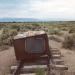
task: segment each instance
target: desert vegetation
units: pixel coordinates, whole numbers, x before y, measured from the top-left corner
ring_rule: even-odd
[[[44,30],[48,35],[52,35],[51,36],[50,38],[55,40],[59,42],[60,41],[61,41],[58,37],[57,39],[57,35],[59,37],[63,37],[64,41],[62,42],[62,46],[65,48],[70,48],[70,49],[74,46],[74,42],[75,40],[74,40],[75,26],[75,22],[69,21],[71,22],[65,22],[67,21],[63,22],[36,22],[32,23],[34,22],[30,23],[15,23],[17,22],[9,23],[0,23],[0,51],[4,50],[8,48],[10,47],[8,46],[12,46],[12,44],[13,40],[12,42],[13,37],[19,33],[20,33],[30,30]],[[68,34],[66,36],[63,34]]]
[[[18,23],[14,22],[10,23],[0,23],[0,59],[1,63],[0,61],[0,66],[4,67],[4,69],[2,68],[0,68],[2,71],[0,71],[4,73],[2,74],[5,75],[7,70],[8,66],[11,66],[13,64],[13,60],[14,62],[17,61],[13,59],[15,59],[14,50],[12,46],[13,46],[13,40],[14,36],[18,34],[18,33],[22,33],[27,31],[36,30],[36,31],[39,30],[44,30],[48,35],[50,42],[49,42],[51,46],[52,47],[60,49],[62,53],[64,56],[63,60],[64,59],[67,64],[68,62],[69,67],[71,64],[71,70],[70,68],[71,72],[73,72],[71,71],[75,72],[74,69],[75,62],[73,61],[75,59],[74,55],[75,57],[75,51],[74,53],[75,47],[75,22],[73,21],[69,21],[71,22],[64,21],[66,22],[33,22],[29,23],[31,22],[27,23],[26,22],[24,23],[20,23],[22,22]],[[44,75],[44,70],[37,69],[36,74],[37,75]],[[5,59],[7,60],[3,60],[3,58]],[[74,51],[72,52],[69,51]],[[72,58],[73,60],[71,60]],[[73,66],[73,70],[72,68]],[[69,57],[71,58],[68,58]]]
[[[63,42],[63,46],[64,48],[75,49],[75,34],[69,34],[67,35],[66,35]]]

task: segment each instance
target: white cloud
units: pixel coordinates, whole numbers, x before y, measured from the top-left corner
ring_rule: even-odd
[[[60,17],[65,16],[63,17],[67,16],[65,17],[71,16],[75,16],[74,12],[75,14],[75,9],[74,11],[75,7],[75,2],[74,4],[75,1],[74,0],[70,1],[72,0],[52,0],[54,1],[49,0],[44,2],[40,1],[42,2],[38,1],[34,1],[32,4],[31,2],[31,6],[30,11],[35,13],[36,15],[36,17],[41,18],[38,16],[42,16],[42,18],[44,17],[48,18],[47,17],[49,18],[50,17]]]
[[[12,9],[9,10],[8,8],[8,11],[11,11],[7,13],[2,16],[15,17],[23,17],[27,18],[28,17],[39,18],[43,19],[42,18],[46,19],[44,18],[65,18],[66,19],[70,18],[73,19],[71,18],[75,19],[75,1],[73,0],[29,0],[29,2],[27,4],[23,2],[24,3],[20,3],[22,4],[20,5],[12,10]],[[1,13],[0,15],[1,17],[3,13]]]

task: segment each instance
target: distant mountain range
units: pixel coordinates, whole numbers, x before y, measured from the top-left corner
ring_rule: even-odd
[[[43,21],[45,20],[31,18],[0,18],[0,22],[36,22]]]
[[[72,20],[60,18],[61,19],[54,18],[42,19],[30,18],[0,18],[0,22],[45,22],[58,21],[75,21],[75,20]]]

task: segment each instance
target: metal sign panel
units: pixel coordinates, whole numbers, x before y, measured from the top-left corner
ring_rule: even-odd
[[[28,38],[26,41],[25,47],[27,48],[25,50],[30,53],[41,53],[45,50],[44,46],[45,48],[45,40],[42,38]]]

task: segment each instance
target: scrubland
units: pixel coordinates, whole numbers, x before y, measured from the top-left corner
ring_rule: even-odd
[[[63,58],[63,59],[68,66],[69,68],[69,72],[75,72],[75,22],[73,21],[68,21],[70,22],[66,21],[64,22],[60,21],[62,22],[36,22],[32,23],[34,22],[30,23],[15,23],[17,22],[9,23],[0,23],[0,75],[6,75],[6,72],[7,74],[10,70],[10,66],[16,62],[15,53],[14,55],[13,40],[14,36],[18,34],[18,33],[22,33],[24,32],[34,30],[32,31],[37,30],[35,31],[39,30],[43,30],[48,34],[49,40],[49,44],[52,48],[55,47],[53,48],[58,48],[60,50],[64,57]]]

